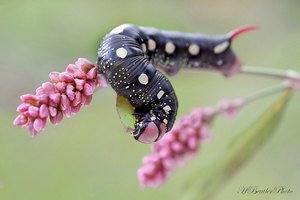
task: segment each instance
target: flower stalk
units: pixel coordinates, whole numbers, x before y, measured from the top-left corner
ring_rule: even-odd
[[[215,194],[227,183],[229,179],[239,171],[243,165],[245,165],[266,142],[274,135],[276,127],[277,127],[283,114],[284,109],[292,93],[290,90],[286,90],[278,100],[274,103],[244,132],[236,136],[219,157],[219,159],[215,161],[205,169],[201,168],[195,174],[185,185],[182,199],[212,199]]]

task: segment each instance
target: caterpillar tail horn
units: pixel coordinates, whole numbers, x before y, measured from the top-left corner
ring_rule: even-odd
[[[232,41],[242,34],[250,31],[259,29],[260,27],[256,25],[252,25],[254,26],[248,26],[242,27],[235,29],[227,34],[227,38],[228,37],[230,41]]]

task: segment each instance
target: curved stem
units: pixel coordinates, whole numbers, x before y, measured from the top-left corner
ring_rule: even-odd
[[[214,118],[214,117],[222,113],[223,113],[231,117],[241,108],[250,103],[260,99],[264,97],[268,96],[284,91],[284,90],[293,89],[293,85],[292,81],[288,80],[285,80],[280,83],[276,85],[260,90],[247,96],[231,100],[221,102],[219,105],[215,107],[213,111],[209,112],[206,117],[208,122]]]
[[[300,73],[294,70],[282,70],[278,69],[261,67],[253,66],[243,66],[240,71],[240,73],[247,74],[258,75],[262,76],[266,76],[276,78],[287,79],[296,80],[300,80]]]
[[[252,102],[259,99],[273,94],[278,93],[284,90],[292,88],[292,85],[291,81],[285,80],[287,81],[284,81],[279,84],[272,86],[268,88],[265,88],[261,90],[247,96],[241,99],[244,101],[244,105],[248,103]]]

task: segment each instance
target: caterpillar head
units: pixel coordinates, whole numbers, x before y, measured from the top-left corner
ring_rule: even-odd
[[[146,115],[142,117],[140,115],[139,120],[136,121],[135,125],[135,129],[133,133],[132,134],[134,138],[140,142],[148,144],[151,143],[155,142],[161,139],[166,132],[167,129],[165,124],[157,119],[152,119],[149,114],[146,114]]]
[[[210,62],[211,62],[210,65],[214,68],[219,70],[226,76],[232,75],[233,74],[241,69],[242,65],[242,64],[233,51],[232,52],[231,45],[232,41],[239,36],[244,33],[258,28],[258,26],[247,26],[249,27],[244,27],[238,28],[228,33],[227,35],[216,38],[213,48],[213,56]]]

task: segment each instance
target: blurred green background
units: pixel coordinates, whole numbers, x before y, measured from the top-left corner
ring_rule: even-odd
[[[62,0],[43,1],[31,0],[0,0],[0,89],[1,93],[0,104],[0,200],[44,200],[63,199],[72,200],[125,199],[180,199],[183,185],[198,168],[215,161],[232,138],[250,125],[277,96],[272,96],[251,104],[240,112],[235,119],[229,120],[222,116],[216,120],[212,129],[213,135],[211,141],[204,144],[198,156],[176,171],[166,184],[157,189],[141,189],[137,181],[136,172],[141,164],[141,158],[149,152],[149,146],[138,143],[126,134],[115,110],[115,94],[111,88],[102,89],[95,93],[91,106],[83,109],[80,114],[65,120],[58,126],[49,125],[46,130],[34,138],[29,137],[26,129],[12,126],[12,122],[16,114],[15,109],[20,102],[19,95],[33,91],[43,82],[47,80],[49,71],[63,71],[68,63],[72,63],[79,57],[85,57],[95,62],[98,46],[103,36],[119,24],[128,23],[165,29],[213,34],[225,33],[238,26],[257,24],[261,26],[261,30],[249,33],[236,40],[233,47],[246,64],[286,69],[292,68],[300,71],[300,12],[300,0],[254,0],[250,1],[240,0],[217,1],[201,0],[130,1]],[[299,156],[300,126],[299,119],[300,115],[299,94],[295,94],[291,100],[283,119],[276,133],[258,154],[220,191],[216,191],[216,199],[298,199],[300,191],[300,160]],[[201,73],[183,72],[171,78],[180,102],[178,117],[189,112],[193,107],[212,105],[222,98],[233,98],[248,94],[262,88],[275,84],[276,80],[265,80],[259,77],[240,75],[227,79],[216,73]],[[294,193],[287,195],[242,195],[237,193],[241,186],[257,186],[261,188],[279,186],[289,187]]]

